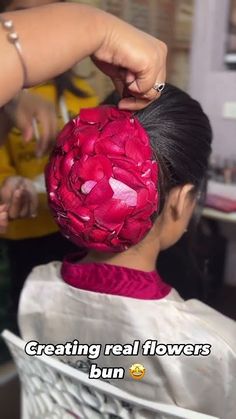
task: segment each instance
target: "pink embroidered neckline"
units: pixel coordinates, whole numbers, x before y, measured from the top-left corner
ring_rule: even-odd
[[[161,299],[167,296],[171,290],[171,286],[164,283],[159,275],[156,271],[149,272],[145,272],[134,269],[101,263],[80,263],[77,261],[86,255],[85,254],[73,254],[67,257],[63,262],[61,270],[61,274],[64,281],[68,284],[76,288],[99,293],[114,295],[146,300]]]

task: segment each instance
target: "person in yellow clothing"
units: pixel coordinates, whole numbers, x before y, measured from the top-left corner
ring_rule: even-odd
[[[47,205],[44,183],[44,170],[47,163],[49,154],[42,156],[37,155],[37,137],[27,144],[22,141],[22,133],[14,127],[9,135],[5,145],[0,148],[0,193],[1,201],[9,203],[12,199],[21,200],[18,215],[13,214],[4,238],[7,245],[10,263],[11,287],[11,297],[13,304],[13,312],[17,310],[19,295],[25,279],[35,265],[47,263],[53,259],[61,260],[66,252],[73,250],[73,245],[59,234],[57,227],[52,218]],[[58,117],[58,130],[73,117],[78,114],[81,108],[92,107],[98,105],[98,98],[86,81],[73,75],[72,70],[47,83],[31,89],[30,92],[42,99],[42,104],[50,101],[55,107]],[[48,3],[53,3],[53,1],[37,0],[14,0],[8,3],[4,10],[10,10],[37,6]],[[36,201],[38,209],[37,214],[30,214],[30,206],[32,201]],[[35,137],[40,136],[40,128],[35,125]],[[0,0],[0,9],[7,3]]]

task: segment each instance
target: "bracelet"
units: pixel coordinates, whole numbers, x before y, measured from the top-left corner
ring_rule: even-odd
[[[12,20],[7,20],[0,16],[0,22],[2,25],[3,29],[7,31],[7,39],[16,49],[18,56],[20,60],[23,72],[23,87],[27,85],[28,76],[27,72],[27,68],[25,63],[21,46],[18,35],[15,31],[14,27],[13,22]]]

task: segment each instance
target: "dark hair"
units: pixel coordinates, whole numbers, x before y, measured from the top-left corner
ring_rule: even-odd
[[[70,70],[54,78],[54,80],[56,88],[57,95],[57,99],[61,99],[60,98],[66,90],[78,97],[81,98],[87,98],[91,96],[85,91],[79,88],[74,84],[72,72]]]
[[[198,102],[190,97],[187,93],[172,85],[167,83],[161,95],[161,97],[142,110],[136,112],[136,116],[149,135],[150,140],[154,155],[159,164],[161,177],[160,182],[161,202],[159,210],[162,209],[165,196],[174,186],[183,185],[188,183],[195,186],[194,191],[201,189],[205,186],[205,182],[207,173],[209,156],[211,152],[212,132],[209,120],[207,116]],[[104,101],[103,104],[113,104],[117,105],[120,99],[116,92],[112,92]]]
[[[3,13],[7,7],[8,6],[10,5],[11,1],[7,0],[0,0],[0,13]]]
[[[175,186],[182,185],[189,183],[195,186],[194,191],[199,190],[206,177],[208,166],[208,161],[211,150],[212,132],[209,120],[199,103],[182,90],[167,83],[160,98],[152,103],[146,108],[136,113],[137,117],[149,135],[155,158],[159,163],[161,174],[160,184],[161,200],[169,190]],[[161,207],[163,206],[163,202],[161,202]]]
[[[6,12],[5,11],[7,8],[8,7],[11,5],[12,1],[13,0],[0,0],[0,13]],[[58,0],[58,2],[65,2],[65,0]]]

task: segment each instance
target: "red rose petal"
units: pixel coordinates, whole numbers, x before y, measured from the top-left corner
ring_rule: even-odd
[[[79,177],[85,181],[88,180],[100,181],[105,175],[108,179],[112,174],[112,166],[110,160],[104,156],[100,155],[96,155],[95,157],[91,157],[86,160],[85,162],[79,161],[75,168],[75,170],[74,175],[76,171],[76,169]]]
[[[105,242],[107,239],[109,235],[110,234],[106,231],[105,231],[98,229],[93,229],[90,234],[89,240],[96,242]]]
[[[151,151],[150,147],[147,146],[142,144],[137,138],[130,138],[126,141],[125,148],[125,152],[126,156],[131,158],[135,161],[137,162],[141,162],[145,159],[146,160],[151,158]]]
[[[130,119],[132,115],[133,114],[129,111],[125,110],[119,110],[117,107],[113,106],[109,106],[109,117],[111,120],[115,120],[120,119],[120,120],[129,118]]]
[[[95,208],[94,215],[95,221],[104,228],[112,229],[121,227],[121,226],[126,218],[132,211],[127,205],[117,200],[112,199],[108,202],[103,204],[96,209]]]
[[[67,123],[59,134],[56,141],[56,146],[58,147],[60,147],[64,150],[62,151],[68,152],[71,148],[71,144],[73,140],[73,131],[74,127],[73,123],[69,122],[70,123]]]
[[[116,179],[121,181],[129,186],[134,189],[139,188],[137,187],[142,187],[144,186],[144,182],[141,177],[138,176],[139,174],[132,173],[127,170],[117,167],[113,167],[113,174]]]
[[[49,193],[53,191],[56,191],[58,187],[58,181],[55,175],[54,165],[48,165],[45,172],[46,187],[48,192]]]
[[[108,122],[108,120],[110,112],[110,107],[106,106],[101,106],[97,108],[95,108],[81,109],[80,113],[80,117],[81,121],[86,122],[90,124],[98,124],[102,126]]]
[[[95,145],[99,138],[100,134],[100,133],[96,125],[92,125],[90,126],[86,126],[78,133],[81,150],[81,154],[84,154],[93,155]]]
[[[86,205],[99,205],[111,199],[113,195],[113,191],[109,183],[107,178],[104,177],[103,179],[96,183],[96,184],[92,189],[90,193],[87,196],[85,201]]]
[[[125,119],[127,120],[116,120],[109,123],[105,126],[102,132],[102,136],[104,139],[108,137],[109,138],[113,141],[117,143],[117,144],[122,143],[128,139],[128,138],[133,136],[134,134],[130,128],[130,123],[129,119]]]
[[[68,217],[68,228],[71,229],[72,233],[74,230],[76,234],[81,234],[84,230],[84,222],[78,217],[74,214],[70,212],[69,211],[67,215]]]
[[[67,153],[64,157],[61,162],[60,169],[60,176],[64,178],[69,175],[69,173],[74,164],[76,160],[75,160],[78,156],[78,148],[74,149]]]
[[[133,160],[123,156],[124,155],[120,156],[109,155],[107,156],[111,159],[112,165],[120,168],[133,173],[136,174],[139,170],[138,166]]]
[[[106,139],[102,139],[95,144],[95,152],[99,154],[110,155],[124,155],[124,148],[121,143],[119,144],[118,144],[114,142],[109,138],[104,138]]]
[[[64,209],[69,210],[70,210],[76,213],[81,206],[82,202],[82,198],[81,200],[80,197],[76,195],[68,189],[66,184],[63,183],[59,188],[57,194],[62,204]]]

